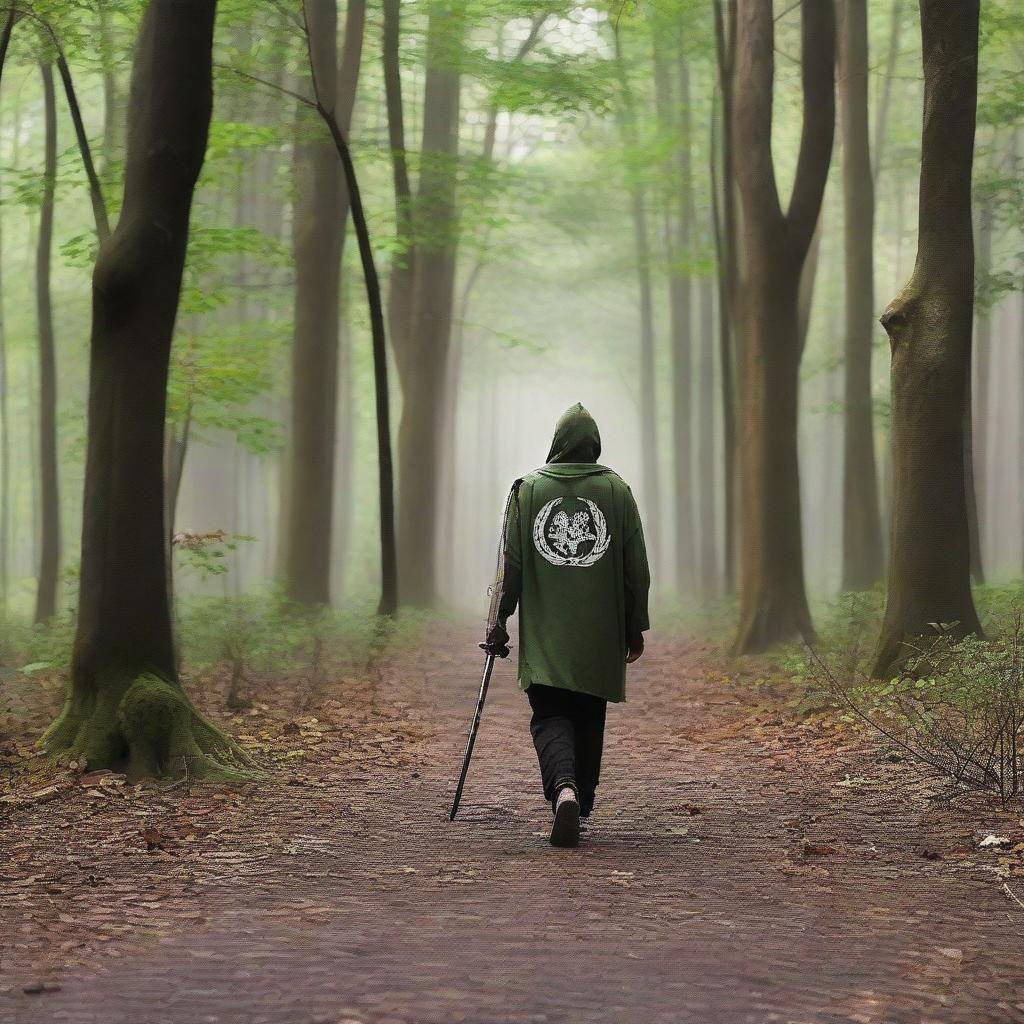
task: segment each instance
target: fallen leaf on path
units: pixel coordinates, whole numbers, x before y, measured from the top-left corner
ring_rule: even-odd
[[[805,856],[824,856],[837,854],[838,850],[835,846],[825,843],[805,841],[803,845],[803,852]]]
[[[158,849],[163,850],[165,838],[163,834],[158,828],[151,826],[147,826],[140,830],[148,851],[152,851]]]

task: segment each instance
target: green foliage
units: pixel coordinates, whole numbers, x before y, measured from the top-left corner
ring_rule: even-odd
[[[407,611],[397,621],[378,618],[371,603],[357,604],[344,610],[324,609],[313,611],[291,604],[277,590],[257,590],[233,599],[199,595],[180,601],[179,636],[186,666],[191,671],[200,672],[216,666],[228,666],[241,678],[260,673],[330,673],[336,677],[365,668],[368,659],[385,648],[392,653],[418,643],[423,632],[435,618],[427,612]]]
[[[34,625],[19,616],[8,615],[0,619],[0,627],[2,638],[0,645],[0,668],[15,671],[31,676],[41,673],[66,673],[70,667],[75,628],[75,616],[71,614],[61,614],[42,624]]]
[[[865,718],[911,754],[958,786],[995,791],[1004,801],[1019,796],[1024,786],[1024,668],[1021,657],[1021,629],[1019,620],[1012,633],[987,639],[972,636],[957,640],[947,627],[936,623],[936,636],[923,641],[897,678],[851,687],[844,692],[852,714]]]
[[[172,543],[182,565],[205,580],[228,573],[227,557],[229,553],[236,551],[241,543],[256,541],[257,538],[245,535],[229,534],[221,529],[206,533],[198,533],[191,531],[183,531],[173,534]]]

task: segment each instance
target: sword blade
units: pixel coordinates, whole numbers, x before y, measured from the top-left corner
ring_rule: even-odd
[[[474,718],[470,730],[460,777],[449,816],[450,821],[454,820],[460,803],[475,743],[477,733],[481,722],[482,712],[495,659],[495,655],[486,655]]]

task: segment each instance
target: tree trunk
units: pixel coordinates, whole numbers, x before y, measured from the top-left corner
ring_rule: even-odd
[[[6,616],[10,576],[11,495],[10,491],[11,477],[10,410],[9,403],[7,333],[3,297],[2,252],[2,229],[3,209],[0,205],[0,616]]]
[[[104,104],[104,119],[101,152],[103,182],[108,189],[112,184],[113,172],[119,151],[123,145],[123,116],[121,98],[114,64],[115,42],[110,9],[102,2],[99,7],[100,48],[102,64]]]
[[[45,164],[37,250],[36,277],[39,360],[39,420],[40,518],[41,537],[35,617],[36,624],[53,617],[56,610],[60,555],[60,511],[58,483],[56,366],[51,291],[51,271],[57,154],[55,95],[52,68],[44,63],[41,69],[44,99]]]
[[[404,323],[393,331],[403,402],[398,444],[399,478],[398,550],[400,595],[404,604],[431,605],[436,599],[437,484],[439,479],[441,448],[439,433],[454,295],[457,234],[455,161],[458,155],[460,75],[453,65],[453,50],[461,44],[464,26],[461,6],[432,8],[427,29],[427,68],[425,80],[421,171],[415,207],[416,249],[396,303],[396,280],[392,278],[393,316]]]
[[[845,230],[845,304],[846,324],[845,351],[843,479],[843,541],[842,590],[866,590],[882,578],[883,555],[874,442],[871,365],[874,325],[873,234],[874,202],[868,123],[868,43],[867,0],[842,0],[840,11],[839,95],[841,118]]]
[[[397,610],[398,593],[394,515],[394,494],[385,318],[378,275],[360,189],[349,147],[334,110],[333,98],[326,95],[319,83],[308,24],[308,11],[304,5],[303,12],[315,98],[314,106],[330,133],[343,170],[363,274],[371,329],[376,420],[381,571],[381,594],[377,609],[378,616],[391,617]],[[351,79],[346,78],[343,65],[342,88],[350,81],[349,89],[354,96],[356,75],[353,69]]]
[[[903,10],[906,0],[892,0],[892,10],[889,37],[889,47],[880,95],[877,104],[874,139],[872,150],[873,163],[872,170],[873,180],[876,185],[883,166],[884,145],[886,141],[891,103],[892,87],[900,54],[900,42]]]
[[[11,514],[12,504],[10,490],[11,475],[10,458],[10,422],[6,322],[4,317],[2,272],[0,272],[0,613],[6,617],[10,571],[9,555],[11,548]],[[16,12],[13,6],[8,10],[0,35],[0,77],[2,75],[16,18]],[[15,136],[19,135],[20,121],[18,117],[15,124]],[[0,235],[2,235],[2,208],[0,208]],[[0,246],[0,271],[2,271],[2,246]]]
[[[643,475],[644,515],[650,548],[656,553],[660,550],[660,488],[657,456],[655,375],[654,362],[655,338],[651,270],[651,261],[645,191],[634,169],[627,168],[628,186],[634,235],[640,323],[639,348],[639,402],[641,454]],[[620,129],[630,159],[634,159],[637,140],[635,104],[621,50],[620,34],[615,30],[616,60],[621,92]],[[688,577],[692,570],[692,545],[688,560]],[[676,451],[675,455],[677,462],[683,453]]]
[[[965,466],[972,577],[977,584],[984,584],[984,561],[982,553],[982,536],[986,523],[989,471],[989,434],[992,344],[992,327],[991,310],[986,307],[977,310],[973,377],[969,384],[971,391],[968,398],[967,421],[965,425]],[[977,234],[979,282],[986,283],[991,270],[993,215],[991,202],[985,202],[980,211]]]
[[[721,181],[717,180],[716,146],[710,146],[710,161],[719,303],[719,352],[723,442],[723,583],[727,594],[735,591],[736,573],[736,487],[735,330],[738,320],[739,267],[736,222],[736,191],[733,120],[736,31],[736,6],[732,5],[725,9],[722,0],[715,0],[715,31],[719,94],[721,99]],[[712,133],[716,127],[712,118]]]
[[[693,285],[689,268],[694,222],[694,212],[691,153],[691,119],[688,64],[682,54],[677,55],[679,96],[674,98],[667,56],[661,38],[661,28],[655,25],[653,45],[654,51],[656,103],[661,130],[669,137],[678,136],[670,179],[671,185],[664,198],[672,365],[671,373],[673,457],[672,465],[675,569],[675,585],[680,594],[686,593],[695,583],[693,487],[692,382],[692,303]],[[653,359],[651,369],[650,444],[654,446]]]
[[[286,595],[304,607],[330,604],[335,453],[338,397],[339,313],[340,270],[349,203],[341,166],[331,140],[320,137],[318,124],[316,138],[299,147],[309,164],[309,179],[301,190],[295,215],[294,242],[296,274],[295,297],[295,331],[292,355],[291,446],[288,470],[287,522],[284,559]],[[332,104],[339,129],[346,134],[350,127],[362,47],[365,6],[360,0],[348,4],[344,55],[340,72],[337,65],[336,0],[306,0],[311,57],[320,94]]]
[[[351,546],[354,515],[354,462],[356,422],[353,381],[353,333],[351,319],[343,318],[340,323],[339,352],[339,396],[338,408],[340,427],[336,445],[336,461],[335,466],[338,500],[335,509],[335,557],[337,589],[340,594],[343,590]],[[350,310],[352,297],[351,274],[342,266],[340,288],[340,304],[342,312]]]
[[[699,284],[700,334],[698,405],[698,468],[701,548],[700,553],[700,573],[703,593],[707,596],[714,596],[718,584],[717,535],[715,468],[714,377],[714,285],[711,277],[701,277]]]
[[[873,675],[884,678],[907,653],[906,642],[935,633],[931,623],[955,624],[955,634],[981,633],[970,587],[970,553],[964,470],[964,428],[969,392],[974,279],[974,255],[971,218],[971,185],[976,113],[979,0],[920,0],[925,88],[917,259],[911,279],[881,317],[892,346],[892,440],[894,471],[892,542],[885,617],[873,665]]]
[[[190,776],[237,777],[247,765],[244,754],[195,711],[182,690],[175,671],[165,552],[163,449],[168,365],[186,252],[192,195],[203,161],[212,104],[212,42],[216,0],[151,0],[142,21],[135,58],[129,111],[130,127],[122,211],[116,231],[100,250],[94,274],[87,447],[78,625],[72,659],[71,688],[64,710],[43,739],[48,751],[84,757],[90,768],[125,768],[133,777],[186,771]]]
[[[798,306],[801,273],[817,223],[831,155],[834,126],[834,18],[832,5],[810,0],[802,1],[802,61],[804,122],[793,193],[787,213],[782,210],[776,186],[771,149],[772,94],[774,73],[774,25],[772,7],[757,0],[741,0],[737,8],[737,54],[734,137],[735,152],[745,154],[736,167],[743,212],[745,278],[741,301],[743,346],[740,354],[739,459],[742,493],[740,568],[740,621],[734,649],[739,653],[759,652],[784,639],[813,635],[804,582],[797,438],[798,376],[801,347]]]

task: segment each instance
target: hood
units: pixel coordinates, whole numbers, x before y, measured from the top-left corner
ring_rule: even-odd
[[[564,413],[558,422],[550,449],[546,460],[548,464],[573,463],[595,463],[601,454],[601,442],[598,428],[594,419],[581,403],[576,403]]]
[[[600,434],[596,422],[582,404],[578,403],[568,409],[558,421],[546,465],[538,471],[543,475],[551,477],[579,477],[612,472],[596,462],[601,452]]]

